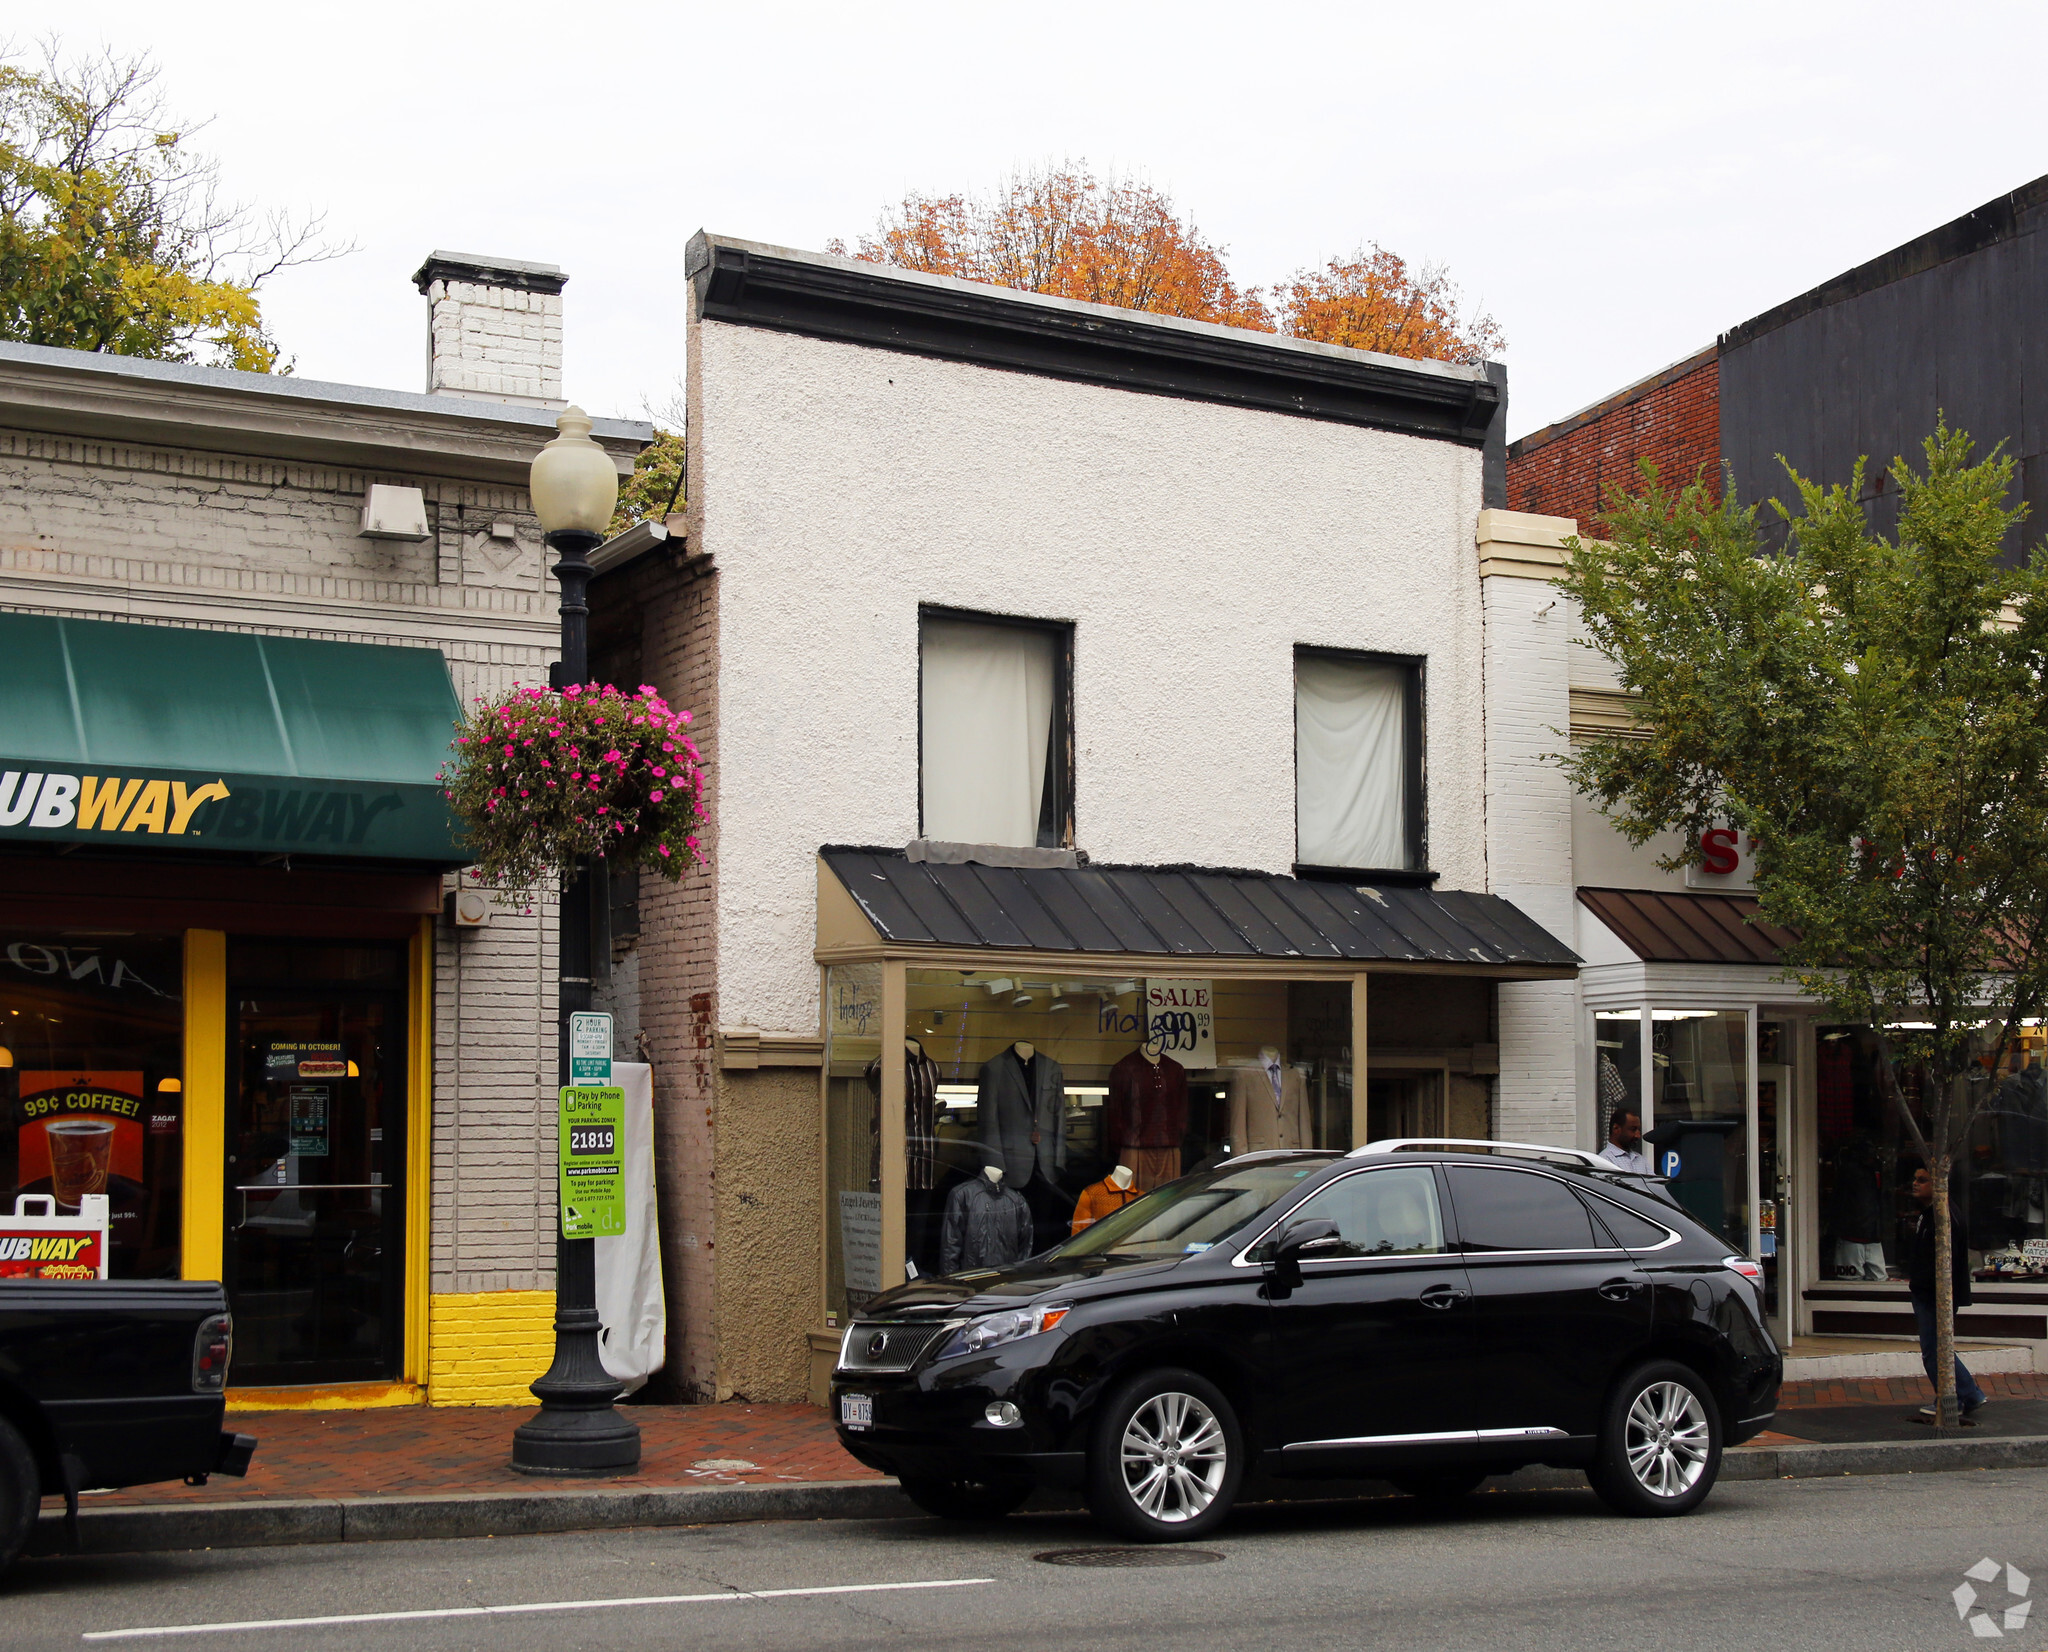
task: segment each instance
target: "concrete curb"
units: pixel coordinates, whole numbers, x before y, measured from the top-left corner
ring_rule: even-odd
[[[348,1542],[464,1538],[771,1520],[904,1518],[920,1514],[892,1479],[759,1485],[624,1489],[586,1488],[411,1496],[167,1504],[84,1509],[79,1518],[80,1549],[94,1554]],[[2048,1466],[2048,1436],[1975,1439],[1740,1447],[1725,1454],[1721,1474],[1724,1481],[1945,1472]],[[1496,1480],[1499,1490],[1585,1489],[1584,1475],[1575,1470],[1537,1468]],[[62,1513],[44,1513],[26,1552],[42,1556],[67,1553]],[[1320,1486],[1305,1482],[1287,1501],[1355,1495],[1369,1483]]]

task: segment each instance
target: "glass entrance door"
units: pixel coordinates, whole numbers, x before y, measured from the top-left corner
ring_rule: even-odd
[[[227,1102],[224,1279],[236,1324],[235,1376],[241,1386],[396,1380],[402,1358],[405,1094],[402,994],[372,982],[403,973],[403,951],[370,945],[323,947],[253,942],[231,958],[231,1059]],[[238,961],[264,979],[232,981]],[[313,968],[342,975],[322,983],[307,978]]]

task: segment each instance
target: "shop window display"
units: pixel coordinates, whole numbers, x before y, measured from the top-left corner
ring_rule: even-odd
[[[1902,1281],[1904,1230],[1917,1214],[1909,1189],[1918,1154],[1883,1083],[1879,1045],[1870,1028],[1850,1026],[1819,1028],[1816,1085],[1822,1277],[1842,1282]],[[1957,1153],[1950,1199],[1962,1226],[1971,1266],[1980,1279],[2048,1280],[2048,1075],[2044,1075],[2042,1029],[2025,1028],[1993,1079]],[[1909,1066],[1898,1069],[1898,1087],[1924,1133],[1928,1127],[1916,1072]]]
[[[0,946],[0,1093],[8,1112],[0,1134],[0,1184],[8,1211],[20,1193],[53,1195],[62,1213],[76,1213],[81,1195],[103,1193],[109,1197],[109,1273],[116,1278],[176,1277],[180,1267],[183,1148],[182,1035],[182,942],[177,935],[96,935],[53,933],[10,936]]]
[[[906,973],[906,1023],[901,1032],[881,1025],[881,965],[850,965],[827,970],[827,1309],[850,1312],[896,1278],[880,1247],[882,1178],[900,1174],[904,1191],[904,1262],[922,1275],[1005,1266],[1055,1245],[1142,1195],[1228,1153],[1282,1147],[1351,1146],[1350,984],[1071,976],[1048,972],[911,968]],[[899,1167],[883,1163],[880,1121],[883,1060],[904,1062],[904,1152]]]
[[[1609,1125],[1616,1111],[1626,1109],[1643,1118],[1641,1054],[1642,1029],[1640,1012],[1633,1008],[1621,1011],[1603,1011],[1595,1013],[1595,1093],[1598,1101],[1597,1134],[1604,1143]]]
[[[1706,1227],[1745,1254],[1750,1248],[1747,1121],[1748,1022],[1744,1012],[1656,1009],[1652,1014],[1653,1104],[1654,1128],[1647,1138],[1657,1153],[1652,1163],[1662,1172],[1672,1151],[1680,1158],[1672,1189],[1682,1205]]]

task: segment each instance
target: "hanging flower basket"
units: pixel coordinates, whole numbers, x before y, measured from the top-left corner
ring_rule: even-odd
[[[650,685],[630,694],[592,683],[553,691],[526,687],[475,700],[460,725],[439,780],[475,857],[474,879],[497,887],[500,904],[522,904],[579,859],[602,857],[615,867],[639,867],[675,881],[701,859],[702,779],[697,750],[687,731],[692,713],[672,710]]]

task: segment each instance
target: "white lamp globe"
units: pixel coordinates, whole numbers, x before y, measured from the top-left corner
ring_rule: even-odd
[[[540,450],[531,467],[530,489],[533,506],[545,534],[571,530],[603,535],[618,501],[618,474],[613,460],[591,437],[592,421],[579,407],[569,406],[557,416],[558,436]]]

